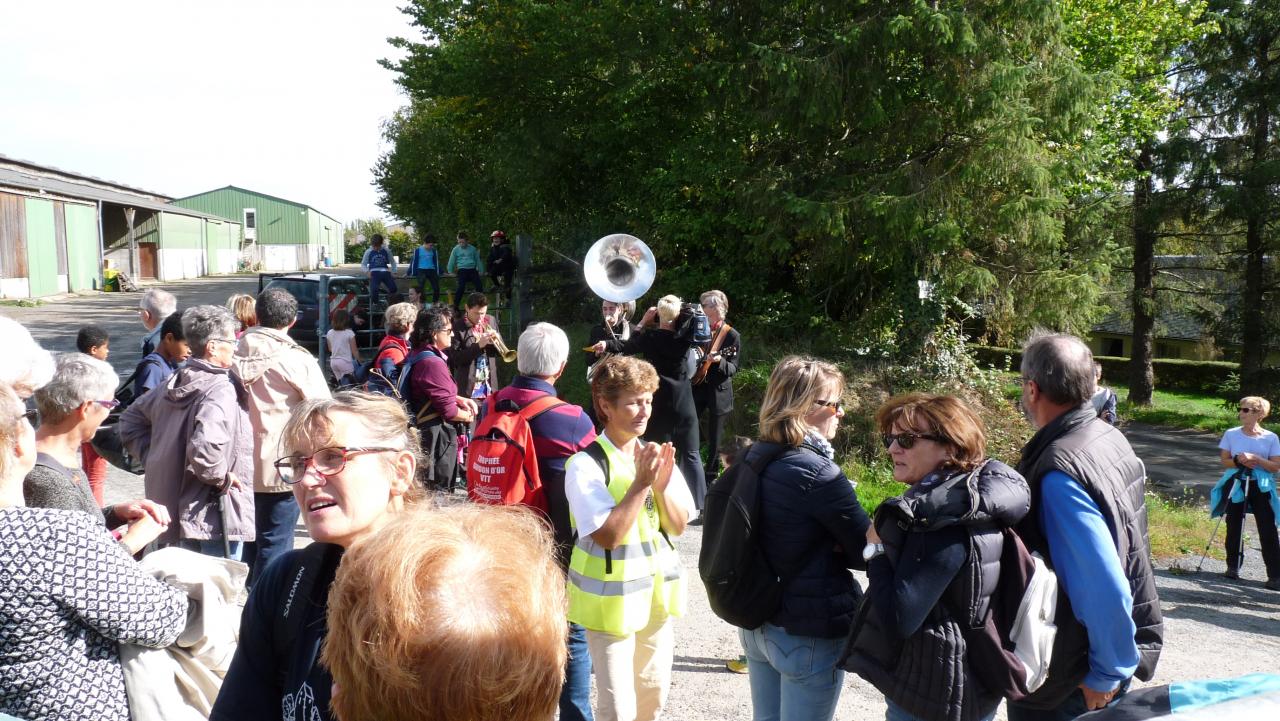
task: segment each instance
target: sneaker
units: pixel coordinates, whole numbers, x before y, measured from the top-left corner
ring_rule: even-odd
[[[1271,590],[1280,591],[1280,577],[1275,578],[1271,578],[1266,581],[1264,585],[1267,589]]]
[[[1224,574],[1223,574],[1225,578],[1233,580],[1239,580],[1239,573],[1237,569],[1228,568]]]
[[[726,668],[733,673],[743,674],[748,673],[748,665],[745,656],[741,656],[737,659],[733,659],[726,662]]]

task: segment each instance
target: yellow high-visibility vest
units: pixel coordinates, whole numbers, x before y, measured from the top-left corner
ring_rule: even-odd
[[[678,554],[673,545],[661,532],[659,515],[651,496],[634,524],[628,530],[617,547],[606,550],[589,537],[579,536],[572,551],[568,574],[569,620],[591,630],[619,636],[628,635],[647,627],[653,609],[658,608],[675,617],[683,616],[686,602],[686,589]],[[616,504],[620,502],[635,479],[633,462],[619,454],[611,443],[597,440],[609,461],[607,487]]]

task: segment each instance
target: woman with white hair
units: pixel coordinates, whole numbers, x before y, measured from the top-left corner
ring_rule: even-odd
[[[131,555],[138,552],[168,526],[170,517],[166,508],[146,499],[132,500],[99,508],[78,459],[78,451],[82,444],[91,439],[112,408],[120,404],[112,397],[118,382],[118,376],[109,364],[81,353],[66,353],[57,358],[55,373],[51,381],[36,391],[34,397],[42,421],[36,433],[37,456],[35,466],[25,477],[24,496],[28,506],[81,511],[89,514],[110,529],[129,524],[129,530],[118,539]]]
[[[19,398],[24,400],[30,397],[35,390],[49,381],[54,374],[54,361],[52,355],[37,344],[27,329],[12,319],[4,316],[0,316],[0,340],[6,352],[0,354],[0,384],[8,385]]]
[[[241,559],[243,542],[256,539],[252,486],[243,481],[253,478],[253,444],[251,426],[246,410],[247,394],[230,370],[236,346],[237,319],[224,306],[202,305],[186,309],[182,316],[183,332],[192,354],[184,366],[161,385],[134,402],[123,414],[119,424],[121,440],[145,466],[144,486],[147,496],[165,506],[176,521],[158,538],[163,545],[177,545],[209,555]]]
[[[704,469],[700,454],[700,440],[696,407],[693,395],[688,358],[694,342],[690,334],[677,334],[676,324],[682,308],[681,298],[667,294],[645,313],[637,332],[626,340],[616,339],[598,341],[591,349],[596,353],[640,353],[650,362],[658,373],[660,384],[653,398],[653,411],[644,440],[660,443],[670,441],[675,446],[677,463],[693,495],[696,508],[701,511],[706,491]]]
[[[78,511],[25,507],[22,481],[37,462],[36,435],[17,392],[9,383],[0,383],[0,577],[7,579],[0,589],[0,712],[27,719],[66,721],[127,721],[130,717],[118,647],[123,642],[161,649],[176,640],[186,624],[188,604],[185,594],[145,574],[94,518]],[[29,394],[39,384],[20,386]],[[11,340],[10,328],[3,328],[5,340]],[[11,357],[8,372],[19,364]],[[25,384],[32,377],[20,372]]]

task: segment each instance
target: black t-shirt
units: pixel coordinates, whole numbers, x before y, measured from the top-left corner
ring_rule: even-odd
[[[329,707],[333,677],[319,662],[320,648],[327,631],[325,603],[316,603],[313,599],[326,599],[342,555],[334,553],[332,562],[320,570],[311,597],[289,599],[301,549],[281,555],[271,563],[256,582],[243,611],[238,647],[211,714],[210,721],[310,721],[334,718]],[[275,633],[283,628],[281,617],[282,605],[287,602],[303,604],[303,626],[293,647],[281,658],[276,658]]]

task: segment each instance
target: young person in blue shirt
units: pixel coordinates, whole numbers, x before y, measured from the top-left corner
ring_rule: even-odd
[[[440,263],[434,235],[427,232],[422,238],[421,246],[415,249],[412,255],[409,266],[406,271],[406,278],[413,277],[418,280],[419,293],[425,300],[427,283],[431,284],[432,292],[431,304],[439,302],[439,277]]]
[[[370,308],[375,307],[379,301],[379,287],[385,287],[390,294],[398,291],[393,275],[397,267],[395,257],[385,245],[383,235],[374,233],[371,238],[371,247],[367,249],[362,257],[361,266],[369,276],[370,300]]]
[[[453,305],[455,309],[460,308],[460,304],[466,296],[466,289],[469,285],[478,293],[483,293],[481,275],[484,271],[484,263],[477,248],[470,244],[469,235],[465,232],[459,232],[457,236],[457,244],[451,252],[448,262],[448,271],[456,274],[456,289]]]

